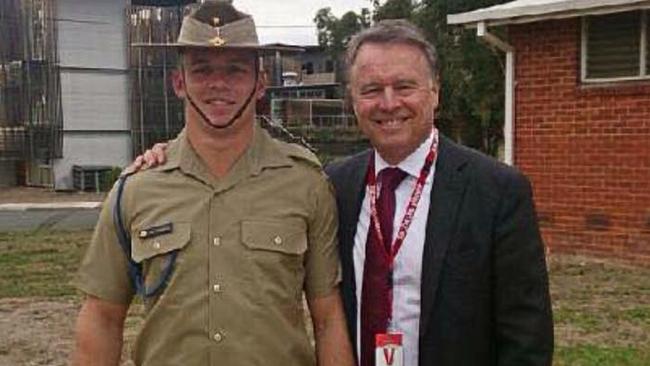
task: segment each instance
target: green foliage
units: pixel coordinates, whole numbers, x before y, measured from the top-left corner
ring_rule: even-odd
[[[438,52],[441,86],[441,101],[437,117],[437,126],[447,135],[467,145],[481,150],[495,156],[503,138],[502,131],[504,116],[504,55],[499,51],[491,49],[476,37],[474,30],[467,30],[460,26],[448,26],[446,22],[447,15],[507,2],[509,0],[425,0],[421,1],[405,0],[393,0],[381,1],[373,0],[372,21],[385,19],[402,18],[408,19],[420,27],[428,38],[437,48]],[[339,19],[332,15],[329,8],[319,10],[314,20],[317,25],[320,44],[325,47],[334,55],[338,56],[343,53],[345,45],[352,35],[368,25],[368,11],[359,15],[348,13]],[[495,30],[502,37],[506,36]]]
[[[346,44],[350,40],[351,36],[370,25],[370,13],[368,9],[363,8],[360,15],[352,11],[345,13],[340,19],[333,15],[330,8],[326,7],[318,11],[314,19],[318,32],[318,39],[319,45],[325,47],[330,54],[336,59],[344,52]]]
[[[611,347],[586,344],[587,345],[581,345],[569,347],[558,347],[555,356],[555,366],[645,366],[650,364],[650,353],[647,349],[628,347]]]
[[[490,48],[476,36],[474,30],[467,30],[460,26],[448,26],[446,22],[447,15],[462,12],[506,2],[508,0],[460,0],[451,2],[440,0],[424,0],[415,11],[414,22],[421,28],[436,47],[439,55],[441,80],[441,104],[438,114],[438,126],[447,134],[467,145],[483,151],[491,155],[496,155],[500,144],[503,138],[502,131],[504,116],[504,54]]]
[[[361,10],[361,14],[357,14],[352,11],[347,12],[339,19],[331,13],[331,8],[327,7],[318,11],[314,19],[318,32],[318,39],[319,45],[324,47],[331,58],[337,61],[335,72],[337,80],[344,80],[343,71],[341,67],[346,45],[352,36],[370,25],[370,11],[365,8]]]
[[[382,5],[376,4],[373,16],[373,19],[375,22],[386,19],[410,19],[414,16],[415,5],[412,0],[388,0]]]
[[[621,318],[631,321],[636,321],[645,322],[646,324],[650,324],[650,304],[645,306],[632,308],[624,311]]]
[[[102,192],[106,192],[110,190],[113,186],[116,181],[118,180],[122,170],[120,167],[112,167],[111,170],[104,174],[106,174],[106,178],[102,181],[101,188],[100,188]]]

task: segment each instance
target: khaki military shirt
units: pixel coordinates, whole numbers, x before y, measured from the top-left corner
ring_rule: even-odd
[[[275,140],[257,126],[252,144],[225,178],[213,178],[182,132],[167,148],[168,160],[164,165],[133,175],[127,179],[122,202],[125,225],[131,233],[131,258],[142,264],[147,286],[152,288],[170,264],[173,252],[178,253],[164,291],[145,300],[145,322],[137,338],[133,355],[136,366],[201,365],[315,365],[315,354],[305,331],[302,298],[303,289],[309,299],[331,294],[339,282],[336,236],[337,216],[332,190],[315,157],[304,149]],[[79,270],[78,287],[84,292],[112,302],[129,304],[135,293],[128,277],[126,257],[118,242],[112,216],[114,189],[104,206],[92,240]]]

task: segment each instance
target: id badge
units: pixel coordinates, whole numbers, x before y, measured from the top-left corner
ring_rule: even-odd
[[[400,333],[386,333],[382,334],[376,334],[376,348],[375,353],[376,357],[375,360],[376,366],[403,366],[403,350],[402,339],[403,335]]]

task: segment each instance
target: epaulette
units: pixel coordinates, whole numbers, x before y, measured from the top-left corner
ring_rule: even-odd
[[[293,159],[302,161],[306,162],[316,168],[322,169],[322,165],[320,161],[317,156],[306,148],[300,145],[292,143],[279,143],[280,147],[285,154]]]

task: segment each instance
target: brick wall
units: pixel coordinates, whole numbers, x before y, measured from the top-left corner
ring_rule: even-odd
[[[510,26],[510,41],[516,49],[516,59],[515,164],[531,178],[544,238],[551,251],[576,253],[613,257],[650,265],[650,81],[588,85],[580,84],[580,19],[569,19]]]

